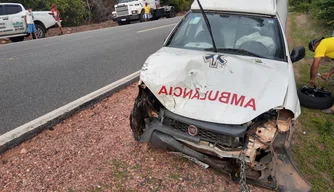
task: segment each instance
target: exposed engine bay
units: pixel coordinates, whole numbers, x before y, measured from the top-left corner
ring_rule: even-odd
[[[272,190],[289,191],[303,191],[310,188],[309,184],[305,180],[298,172],[294,165],[289,153],[289,149],[294,129],[293,122],[293,113],[288,110],[280,109],[271,110],[261,115],[249,122],[241,125],[227,125],[201,121],[180,116],[167,110],[142,82],[139,83],[139,93],[136,99],[133,110],[130,116],[130,123],[134,138],[138,141],[142,142],[151,143],[156,146],[179,152],[189,157],[202,167],[212,167],[221,171],[227,174],[236,182],[242,180],[243,175],[247,178],[247,182],[261,186]]]

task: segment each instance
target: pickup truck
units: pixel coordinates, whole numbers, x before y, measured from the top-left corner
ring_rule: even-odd
[[[16,3],[0,3],[0,38],[9,38],[13,42],[23,41],[24,37],[28,35],[26,26],[24,20],[24,16],[26,10],[22,4]],[[38,38],[44,38],[46,33],[48,29],[53,28],[56,24],[55,19],[50,15],[50,11],[33,11],[34,16],[34,20],[36,27],[37,32],[36,34]]]

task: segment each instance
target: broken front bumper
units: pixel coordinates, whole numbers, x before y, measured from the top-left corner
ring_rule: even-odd
[[[213,144],[201,140],[201,137],[197,136],[192,136],[185,132],[164,124],[157,119],[153,119],[150,123],[148,123],[144,132],[140,138],[140,142],[149,142],[156,146],[167,149],[171,149],[182,153],[221,171],[230,175],[234,181],[238,181],[238,170],[227,170],[227,166],[218,163],[212,158],[212,154],[223,159],[231,159],[238,160],[243,149],[229,151],[218,148]],[[247,182],[254,185],[258,185],[269,189],[281,191],[308,191],[311,189],[311,185],[300,175],[294,164],[288,149],[284,145],[287,132],[278,135],[273,143],[273,153],[271,159],[271,161],[265,169],[261,171],[261,176],[257,179],[247,178]],[[241,135],[243,131],[243,127],[238,129],[235,129],[233,135]],[[178,116],[167,111],[167,117],[178,118],[182,119],[183,117]],[[245,159],[248,164],[250,159]],[[266,178],[262,176],[266,174]]]

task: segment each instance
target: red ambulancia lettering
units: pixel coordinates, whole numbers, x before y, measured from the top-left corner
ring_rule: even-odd
[[[228,104],[230,99],[231,93],[227,92],[222,92],[220,97],[219,100],[219,101],[223,103]]]
[[[252,97],[244,107],[245,108],[249,107],[253,108],[254,111],[256,111],[256,106],[254,97],[253,99]]]
[[[158,94],[160,95],[163,94],[168,95],[166,86],[162,86],[162,87],[159,92]]]
[[[196,88],[196,92],[191,99],[199,99],[200,97],[200,95],[198,91],[200,89]]]
[[[207,91],[204,96],[205,97],[200,98],[200,100],[206,100],[208,92],[209,91]]]
[[[177,87],[175,88],[174,89],[174,96],[179,97],[182,95],[182,88],[178,87]],[[178,94],[177,92],[178,90]]]
[[[231,105],[235,105],[238,106],[238,105],[242,107],[244,103],[245,97],[246,96],[241,96],[238,100],[238,95],[237,94],[233,94],[232,98]]]
[[[219,91],[216,91],[216,93],[214,97],[212,97],[212,95],[213,91],[210,91],[209,95],[209,99],[210,101],[214,101],[217,100],[219,93]]]
[[[250,108],[256,111],[256,102],[254,98],[251,98],[245,105],[246,97],[246,96],[228,92],[212,91],[206,91],[204,95],[200,95],[200,89],[198,88],[195,90],[185,88],[177,87],[169,87],[169,91],[166,86],[162,86],[158,93],[160,95],[167,95],[165,96],[171,95],[177,97],[181,97],[185,99],[195,100],[193,99],[201,100],[218,101],[224,104],[228,104],[242,107],[246,108]]]
[[[188,97],[189,99],[193,96],[192,95],[193,90],[190,89],[188,93],[187,91],[187,88],[184,88],[184,93],[183,98],[184,98]]]

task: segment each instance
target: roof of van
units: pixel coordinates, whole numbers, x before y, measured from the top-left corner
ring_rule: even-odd
[[[276,0],[200,0],[200,2],[204,10],[208,10],[227,11],[239,12],[252,13],[261,14],[272,15],[276,15]],[[197,0],[195,0],[191,7],[192,10],[196,10],[200,9]]]

